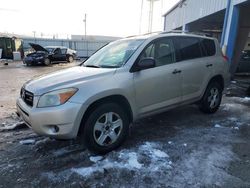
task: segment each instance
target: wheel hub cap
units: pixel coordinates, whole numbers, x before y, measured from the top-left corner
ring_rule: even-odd
[[[210,94],[208,98],[208,101],[210,108],[215,108],[219,103],[219,90],[217,88],[213,88],[210,90]]]
[[[112,144],[116,142],[119,137],[123,127],[123,123],[122,120],[119,115],[113,112],[109,112],[100,116],[98,120],[96,122],[94,126],[93,135],[96,142],[98,144],[102,146],[107,146]]]

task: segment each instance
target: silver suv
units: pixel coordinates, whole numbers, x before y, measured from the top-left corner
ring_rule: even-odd
[[[196,103],[204,113],[213,113],[217,111],[221,102],[222,92],[229,79],[228,62],[222,55],[217,39],[192,34],[170,33],[159,33],[155,34],[127,38],[113,42],[99,50],[80,66],[75,67],[60,71],[29,81],[23,85],[20,96],[17,100],[17,111],[28,125],[38,134],[61,139],[71,139],[79,136],[90,150],[96,153],[106,153],[120,146],[129,133],[129,125],[135,120],[171,109],[181,105]]]

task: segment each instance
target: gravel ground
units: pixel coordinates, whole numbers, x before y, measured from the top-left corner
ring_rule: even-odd
[[[27,80],[36,76],[71,66],[76,64],[57,64],[50,67],[26,67],[19,63],[13,63],[6,66],[0,65],[0,90],[1,94],[0,101],[0,187],[129,187],[174,187],[178,188],[185,187],[250,187],[250,98],[243,96],[234,97],[231,93],[230,97],[224,96],[220,110],[212,115],[206,115],[201,113],[196,106],[191,105],[171,110],[165,113],[141,120],[133,124],[130,135],[126,143],[117,150],[103,156],[94,156],[75,140],[59,141],[36,135],[21,122],[15,114],[15,99],[19,94],[20,86]]]

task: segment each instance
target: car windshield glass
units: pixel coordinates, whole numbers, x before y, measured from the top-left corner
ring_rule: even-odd
[[[105,68],[116,68],[120,67],[127,62],[127,61],[142,43],[143,43],[144,39],[129,39],[127,40],[122,40],[113,42],[102,48],[90,57],[83,65],[84,66],[89,67],[93,67],[100,68],[98,67]]]
[[[55,48],[44,48],[50,53],[52,53]]]

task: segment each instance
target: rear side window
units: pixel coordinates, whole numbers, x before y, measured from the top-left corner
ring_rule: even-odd
[[[178,61],[180,61],[192,59],[198,58],[202,57],[202,53],[201,49],[200,42],[199,38],[191,37],[176,37],[175,40],[175,45],[178,52]]]
[[[204,56],[214,56],[216,52],[216,49],[214,41],[209,39],[201,39],[201,44],[204,50]]]

